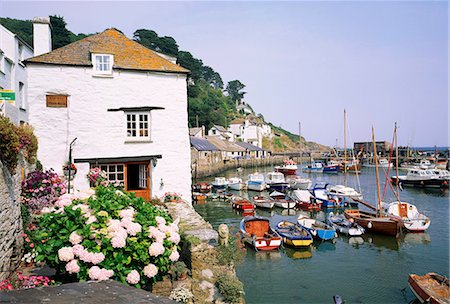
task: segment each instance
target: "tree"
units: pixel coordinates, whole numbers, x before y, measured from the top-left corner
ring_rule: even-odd
[[[172,56],[177,56],[178,54],[179,48],[174,38],[168,36],[160,37],[158,35],[155,31],[146,29],[138,29],[133,34],[133,39],[139,43],[155,51],[163,53]]]
[[[234,103],[236,103],[236,104],[241,101],[246,93],[247,92],[241,92],[241,90],[245,88],[245,85],[243,84],[238,80],[235,80],[228,82],[226,89],[226,90]]]
[[[50,21],[52,28],[51,35],[52,33],[52,49],[56,49],[71,43],[72,42],[71,37],[73,34],[66,27],[66,22],[65,22],[63,17],[54,15],[55,16],[50,16]]]
[[[179,51],[179,47],[174,38],[166,36],[163,37],[159,37],[157,41],[158,47],[157,45],[158,50],[165,54],[177,57]]]
[[[216,89],[222,89],[223,87],[223,82],[221,77],[219,73],[215,72],[211,67],[207,66],[202,66],[202,71],[201,69],[202,74],[202,78]]]
[[[177,62],[183,67],[190,70],[191,72],[191,78],[195,81],[199,80],[201,78],[202,74],[202,70],[203,62],[199,59],[195,59],[190,52],[183,51],[179,51],[178,55],[178,59]]]

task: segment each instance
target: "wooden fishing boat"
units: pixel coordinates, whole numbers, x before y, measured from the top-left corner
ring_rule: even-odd
[[[384,212],[401,218],[404,228],[411,232],[422,232],[429,228],[431,222],[429,218],[418,211],[417,207],[411,204],[404,202],[400,202],[396,201],[398,202],[393,202],[384,206]]]
[[[425,276],[421,276],[414,274],[410,274],[408,280],[408,284],[413,292],[417,298],[421,303],[429,303],[450,304],[450,294],[449,281],[447,277],[440,275],[436,273],[427,273]]]
[[[312,235],[310,234],[308,230],[298,224],[287,221],[280,221],[276,226],[275,230],[281,237],[284,243],[296,247],[303,247],[311,245],[313,241]]]
[[[334,229],[340,233],[345,234],[351,236],[357,236],[362,235],[365,231],[363,227],[362,227],[356,223],[348,220],[343,216],[336,215],[332,212],[330,212],[327,218],[328,222]]]
[[[297,203],[293,200],[289,198],[285,198],[281,199],[280,198],[276,199],[273,199],[274,205],[277,207],[285,209],[290,209],[295,208]]]
[[[209,183],[205,182],[201,182],[193,185],[193,191],[196,192],[205,193],[209,193],[211,191],[212,187]]]
[[[276,172],[279,172],[285,175],[296,175],[297,168],[297,164],[292,160],[284,160],[283,165],[279,166],[275,166],[275,168],[274,168]]]
[[[344,210],[344,214],[347,219],[352,220],[362,227],[368,232],[373,233],[377,233],[392,236],[397,236],[400,232],[402,226],[400,218],[388,217],[384,216],[380,217],[375,213],[367,212],[354,209]]]
[[[253,196],[252,199],[255,206],[260,208],[271,209],[274,207],[275,202],[269,198],[268,198],[261,196]]]
[[[279,234],[270,227],[269,219],[260,217],[245,217],[240,223],[240,233],[242,237],[244,242],[246,242],[255,248],[256,251],[263,250],[274,250],[278,249],[281,245],[281,238]]]
[[[250,211],[254,210],[255,207],[254,206],[251,202],[245,199],[237,199],[232,202],[232,207],[235,209],[242,211]]]
[[[331,240],[336,236],[336,232],[334,228],[327,224],[322,222],[315,219],[312,219],[302,215],[301,214],[298,218],[298,224],[305,228],[310,232],[313,237],[322,240]]]

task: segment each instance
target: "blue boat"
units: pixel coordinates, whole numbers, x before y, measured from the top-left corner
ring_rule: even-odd
[[[298,218],[298,224],[300,225],[309,231],[314,238],[321,240],[331,240],[335,237],[337,236],[335,229],[333,228],[329,225],[323,222],[300,215]]]
[[[338,173],[340,169],[340,166],[336,164],[332,164],[334,165],[325,165],[323,168],[323,173]]]
[[[340,197],[336,195],[331,195],[328,190],[327,188],[328,184],[316,184],[312,190],[311,188],[311,192],[313,196],[313,199],[318,203],[322,203],[322,208],[327,208],[325,209],[334,208],[339,208],[344,207],[345,204],[343,199]]]
[[[324,169],[324,167],[322,163],[320,162],[314,162],[310,164],[303,168],[303,171],[309,173],[322,173]]]
[[[282,192],[283,192],[289,189],[289,184],[285,179],[284,174],[279,172],[269,172],[268,174],[267,172],[266,183],[268,187],[270,191],[271,190]]]
[[[312,244],[313,240],[312,236],[309,231],[305,228],[295,223],[288,221],[280,221],[275,228],[275,229],[282,238],[283,242],[288,245],[296,247],[306,247]]]

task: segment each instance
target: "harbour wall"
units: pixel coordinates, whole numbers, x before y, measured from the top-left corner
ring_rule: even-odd
[[[277,165],[282,163],[286,158],[285,156],[272,156],[270,157],[262,158],[240,159],[227,160],[215,163],[210,163],[206,165],[192,164],[192,177],[195,179],[214,175],[229,169],[236,169],[240,167],[245,168],[255,168],[273,165]]]

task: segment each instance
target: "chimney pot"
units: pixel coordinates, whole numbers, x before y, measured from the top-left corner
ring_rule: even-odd
[[[33,20],[33,42],[34,56],[38,56],[52,51],[52,41],[51,37],[50,18],[48,17],[34,17]]]

